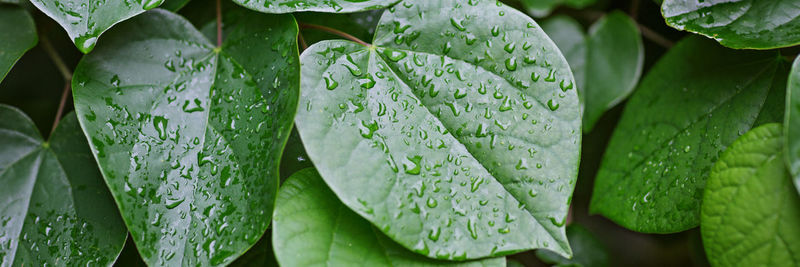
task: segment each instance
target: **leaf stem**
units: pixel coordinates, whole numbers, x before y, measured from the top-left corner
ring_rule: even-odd
[[[221,0],[216,0],[216,21],[217,41],[217,47],[221,47],[222,45],[222,17],[221,4]]]
[[[641,24],[637,23],[638,27],[640,30],[642,34],[642,36],[656,44],[663,47],[667,49],[670,49],[673,45],[674,47],[674,42],[668,39],[649,28]]]
[[[301,32],[299,32],[298,35],[298,44],[300,45],[301,51],[301,52],[307,49],[308,47],[308,46]]]
[[[632,0],[630,6],[629,14],[634,21],[638,21],[639,2],[639,0]]]
[[[46,34],[45,32],[39,36],[42,47],[48,55],[61,74],[64,81],[64,86],[57,111],[53,123],[50,134],[54,132],[63,114],[67,99],[69,95],[71,82],[73,73],[67,66],[64,61],[55,49]]]
[[[315,29],[327,32],[344,38],[349,40],[360,44],[364,46],[370,46],[370,44],[363,41],[354,36],[344,32],[331,28],[324,26],[313,24],[299,23],[300,28],[303,29]]]

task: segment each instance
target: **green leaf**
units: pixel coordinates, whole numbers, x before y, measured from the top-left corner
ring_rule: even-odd
[[[543,250],[536,250],[536,256],[544,262],[548,264],[552,264],[556,266],[595,267],[610,266],[608,252],[604,244],[593,235],[589,230],[578,224],[573,224],[567,227],[567,235],[570,245],[573,250],[574,256],[572,259],[567,259],[549,251]]]
[[[307,11],[324,12],[334,13],[353,12],[385,8],[397,3],[400,0],[232,0],[237,4],[256,11],[267,13],[287,13]]]
[[[581,9],[587,6],[594,4],[597,0],[520,0],[520,1],[527,11],[529,13],[533,16],[539,18],[548,16],[555,8],[561,5],[565,5],[577,9]]]
[[[674,0],[664,0],[661,9],[663,15],[668,25],[674,28],[700,34],[715,39],[725,46],[740,49],[768,49],[792,46],[800,44],[800,7],[795,0],[771,0],[767,1],[755,0],[700,1]]]
[[[586,60],[586,84],[584,100],[584,111],[583,124],[584,132],[589,132],[604,112],[613,107],[626,98],[632,93],[641,76],[644,59],[644,50],[641,37],[635,21],[620,11],[614,11],[598,20],[589,30],[587,59]]]
[[[587,51],[586,36],[582,27],[577,21],[570,17],[565,15],[556,15],[543,21],[541,27],[557,46],[568,62],[576,83],[579,98],[582,104],[584,99],[586,63]]]
[[[88,149],[88,145],[73,114],[67,115],[59,124],[49,141],[44,141],[33,122],[18,109],[0,104],[0,150],[0,205],[3,211],[0,215],[0,266],[40,266],[53,265],[76,266],[94,265],[110,266],[121,252],[127,233],[123,223]]]
[[[542,27],[554,41],[567,59],[575,77],[580,99],[584,105],[583,132],[589,132],[603,113],[625,99],[632,92],[640,78],[643,66],[644,52],[642,41],[636,23],[621,11],[615,11],[599,19],[591,28],[588,38],[585,37],[579,24],[571,18],[564,16],[557,16],[547,20]]]
[[[189,0],[164,0],[163,4],[159,7],[173,12],[176,12],[181,9],[187,4],[188,4]]]
[[[277,189],[279,159],[290,131],[297,104],[299,64],[296,42],[297,26],[290,15],[266,15],[248,11],[222,18],[230,24],[222,48],[215,48],[183,18],[163,10],[154,10],[127,21],[112,29],[96,51],[84,57],[76,69],[72,86],[77,113],[100,167],[142,257],[150,265],[226,265],[258,241],[269,224]]]
[[[590,209],[592,213],[600,213],[622,226],[635,231],[653,233],[667,233],[683,231],[697,226],[700,221],[700,201],[707,176],[718,155],[739,136],[760,123],[781,121],[782,114],[786,72],[779,54],[775,52],[739,51],[724,48],[712,41],[698,37],[690,37],[681,41],[656,63],[630,99],[612,136],[596,178]]]
[[[0,83],[4,79],[13,66],[25,52],[37,45],[38,39],[33,19],[27,11],[20,7],[0,4],[0,41],[0,70]]]
[[[348,41],[325,41],[308,48],[302,55],[302,94],[297,126],[311,160],[342,202],[405,247],[429,257],[460,260],[504,255],[535,248],[547,248],[567,256],[571,254],[564,231],[564,224],[576,176],[580,147],[580,109],[572,75],[563,56],[535,22],[520,12],[496,2],[470,2],[413,0],[402,2],[383,14],[376,32],[375,45],[367,47]]]
[[[273,227],[274,232],[273,243],[278,262],[283,266],[456,266],[505,266],[505,258],[492,258],[470,262],[450,262],[430,259],[407,250],[387,237],[369,223],[340,202],[313,168],[307,168],[292,175],[281,187],[277,198]]]
[[[788,80],[786,95],[785,119],[784,124],[785,125],[784,132],[786,148],[785,151],[785,158],[788,168],[794,179],[795,186],[800,194],[800,56],[794,62]]]
[[[703,242],[711,266],[795,266],[799,263],[796,255],[800,255],[800,208],[800,198],[793,188],[791,179],[783,162],[782,151],[784,147],[781,125],[776,123],[762,126],[754,129],[737,139],[720,157],[713,167],[705,189],[702,208],[701,231]]]
[[[84,53],[88,53],[92,51],[100,35],[113,26],[118,23],[140,14],[145,11],[159,6],[165,0],[145,0],[139,1],[117,0],[98,1],[80,0],[30,0],[30,2],[45,14],[57,22],[67,33],[79,50]]]

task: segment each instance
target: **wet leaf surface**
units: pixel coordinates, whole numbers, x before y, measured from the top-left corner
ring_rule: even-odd
[[[768,49],[792,46],[800,44],[800,4],[795,0],[773,0],[767,1],[747,0],[712,1],[664,0],[662,6],[662,13],[666,20],[667,24],[677,29],[689,31],[713,38],[728,47],[740,49],[746,48],[759,49]]]
[[[800,207],[800,198],[792,185],[791,177],[785,168],[782,155],[784,147],[781,125],[776,123],[761,126],[750,131],[738,139],[721,155],[719,160],[712,169],[703,198],[701,232],[706,253],[712,266],[794,266],[799,263],[797,257],[800,253]]]
[[[81,52],[88,53],[92,51],[96,44],[100,35],[116,24],[139,14],[147,10],[158,7],[165,0],[143,0],[139,1],[129,0],[112,0],[100,1],[78,0],[30,0],[30,2],[45,14],[57,22],[66,32]]]
[[[38,39],[35,26],[33,19],[27,11],[20,7],[0,4],[0,41],[0,71],[0,83],[2,81],[13,66],[22,56],[25,52],[34,47],[37,43]]]
[[[492,258],[470,262],[451,262],[431,259],[407,250],[390,239],[369,223],[340,202],[313,168],[308,168],[295,173],[282,185],[278,196],[273,226],[275,234],[273,240],[276,255],[282,266],[491,266],[505,266],[505,258]]]
[[[297,25],[289,15],[266,15],[248,11],[239,11],[226,14],[225,20],[236,26],[226,28],[226,38],[221,48],[215,48],[183,18],[163,10],[155,10],[136,17],[115,27],[96,51],[84,58],[76,69],[73,90],[77,113],[101,169],[143,259],[150,265],[223,265],[229,263],[258,241],[269,224],[278,184],[279,159],[290,131],[297,103],[299,66],[296,42]]]
[[[0,162],[0,210],[0,266],[37,266],[58,265],[81,266],[89,265],[110,266],[122,250],[127,232],[94,160],[74,114],[69,114],[62,120],[49,141],[44,140],[31,120],[18,109],[0,104]]]
[[[535,22],[523,14],[502,4],[486,1],[403,1],[385,13],[377,29],[373,46],[366,47],[349,41],[323,41],[307,49],[302,56],[302,93],[297,125],[309,156],[327,183],[342,202],[406,248],[433,258],[459,260],[504,255],[535,248],[547,248],[565,256],[571,254],[563,229],[576,176],[580,145],[580,109],[572,75],[563,56]]]
[[[692,36],[681,41],[656,63],[630,99],[612,136],[596,178],[590,209],[592,213],[598,213],[631,230],[648,233],[668,233],[684,231],[700,224],[700,202],[707,177],[720,152],[752,127],[768,122],[782,121],[787,70],[782,58],[777,52],[746,51],[727,49],[706,38]]]
[[[385,8],[397,3],[400,0],[232,0],[238,4],[253,10],[266,13],[286,13],[308,11],[337,13],[348,12],[353,12]]]
[[[610,266],[609,261],[609,254],[608,250],[602,242],[591,232],[583,226],[576,224],[572,224],[567,227],[567,236],[574,254],[573,259],[568,259],[546,250],[536,250],[536,256],[544,262],[553,266],[564,267],[572,266],[573,267],[599,267]]]

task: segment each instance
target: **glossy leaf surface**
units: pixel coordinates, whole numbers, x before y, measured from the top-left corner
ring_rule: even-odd
[[[505,258],[492,258],[471,262],[451,262],[431,259],[407,250],[390,239],[369,223],[340,202],[314,169],[308,168],[293,174],[281,187],[277,198],[273,227],[274,232],[273,243],[279,263],[283,266],[488,266],[505,266]]]
[[[352,12],[375,9],[387,8],[400,0],[232,0],[238,4],[253,10],[266,13],[286,13],[306,11],[327,12],[337,13],[348,12]]]
[[[700,202],[706,178],[719,153],[750,128],[761,123],[782,121],[786,71],[780,56],[776,52],[738,51],[722,47],[710,40],[698,37],[690,37],[680,42],[656,63],[627,104],[619,123],[614,131],[597,175],[590,208],[593,213],[599,213],[625,227],[639,232],[672,233],[695,227],[699,224]]]
[[[28,12],[22,8],[14,6],[0,4],[0,41],[0,71],[0,83],[15,64],[24,53],[36,45],[38,39],[34,22],[32,18]]]
[[[679,0],[665,0],[662,4],[662,13],[666,20],[667,24],[675,28],[701,34],[714,39],[728,47],[740,49],[744,48],[761,49],[767,49],[792,46],[800,43],[800,4],[795,0],[737,0],[715,1]]]
[[[793,188],[791,179],[782,160],[783,141],[781,124],[762,125],[743,135],[726,150],[712,169],[703,198],[701,232],[706,253],[712,266],[794,266],[798,264],[797,257],[800,253],[800,205],[800,197]]]
[[[785,125],[785,159],[789,170],[794,180],[795,186],[800,194],[800,58],[796,58],[791,69],[788,80],[786,95],[786,109],[784,125]]]
[[[78,0],[30,0],[30,2],[45,14],[60,24],[81,52],[86,53],[92,51],[100,35],[116,24],[139,14],[145,11],[159,6],[165,0],[143,0],[139,1],[125,0],[112,0],[100,1]]]
[[[183,18],[163,10],[155,10],[136,17],[115,27],[97,50],[83,59],[76,69],[73,85],[77,113],[101,169],[143,259],[150,265],[223,265],[231,262],[259,239],[269,224],[277,188],[279,158],[290,132],[297,103],[299,64],[296,44],[297,26],[290,15],[275,16],[246,11],[237,16],[227,15],[224,19],[234,26],[226,28],[226,40],[221,48],[215,48]]]
[[[567,227],[567,236],[574,255],[572,259],[568,259],[546,250],[536,250],[536,256],[542,261],[553,266],[566,267],[570,266],[575,267],[599,267],[610,266],[609,261],[609,254],[607,249],[603,243],[594,236],[589,230],[582,226],[577,224],[572,224]]]
[[[587,52],[586,35],[581,25],[573,18],[563,15],[556,15],[541,22],[541,27],[557,46],[568,62],[573,75],[578,92],[582,104],[583,102],[585,86],[586,58]]]
[[[297,120],[297,126],[311,160],[341,201],[403,246],[430,257],[460,260],[502,255],[535,248],[547,248],[566,256],[571,253],[563,231],[567,210],[575,180],[580,146],[580,110],[573,79],[566,62],[555,46],[534,21],[518,11],[493,1],[418,1],[403,1],[384,14],[376,31],[375,46],[366,47],[349,41],[325,41],[308,48],[302,55],[302,96]]]
[[[49,141],[44,141],[32,121],[18,109],[0,104],[0,162],[0,248],[0,266],[37,266],[56,265],[83,266],[87,265],[110,266],[122,249],[127,232],[94,160],[74,114],[67,115],[60,123]]]
[[[615,11],[603,17],[590,27],[587,43],[587,54],[585,76],[587,87],[582,90],[586,94],[582,98],[584,102],[584,109],[583,124],[584,132],[589,132],[600,117],[605,111],[613,107],[626,98],[632,93],[641,76],[644,60],[644,50],[641,37],[635,21],[620,11]]]

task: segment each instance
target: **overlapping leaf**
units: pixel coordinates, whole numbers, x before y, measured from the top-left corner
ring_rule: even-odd
[[[788,80],[786,95],[785,124],[785,157],[787,165],[794,180],[796,189],[800,192],[800,57],[795,59]]]
[[[0,41],[0,79],[0,83],[2,81],[13,66],[24,53],[36,45],[38,39],[33,19],[31,18],[30,14],[22,8],[14,6],[0,4]]]
[[[542,261],[553,266],[562,267],[599,267],[610,266],[609,261],[609,254],[607,249],[603,243],[594,236],[589,230],[582,226],[577,224],[572,224],[567,227],[567,236],[574,254],[573,259],[568,259],[555,254],[549,251],[543,250],[536,250],[536,256]]]
[[[226,39],[222,47],[215,48],[183,18],[162,10],[155,10],[136,17],[115,27],[96,51],[84,58],[76,69],[73,85],[77,113],[104,176],[143,259],[150,265],[221,265],[229,263],[259,239],[269,224],[277,188],[279,159],[290,130],[297,103],[299,64],[296,44],[297,26],[291,16],[266,15],[247,11],[235,12],[223,18],[232,26],[226,28]]]
[[[739,0],[717,1],[673,0],[665,0],[662,4],[662,13],[668,25],[681,30],[685,30],[707,36],[716,40],[727,47],[738,48],[768,49],[791,46],[800,44],[800,4],[795,0]]]
[[[547,20],[543,27],[565,55],[576,78],[579,95],[584,105],[583,128],[584,133],[591,131],[595,123],[605,111],[613,107],[626,98],[633,90],[639,80],[642,70],[644,58],[643,44],[635,22],[622,12],[616,11],[603,17],[592,26],[588,37],[584,37],[579,24],[569,17],[555,17]]]
[[[266,13],[286,13],[306,11],[327,12],[333,12],[337,13],[348,12],[352,12],[375,9],[385,8],[399,1],[400,0],[232,0],[238,4],[253,10]]]
[[[580,109],[573,79],[566,62],[555,46],[534,21],[523,14],[502,4],[489,1],[415,1],[403,1],[385,13],[378,26],[373,46],[366,47],[349,41],[326,41],[315,44],[303,53],[302,94],[297,126],[310,157],[322,176],[342,202],[403,246],[427,256],[443,259],[469,259],[508,254],[534,248],[547,248],[565,256],[571,253],[563,231],[567,210],[575,180],[580,146]]]
[[[783,141],[781,124],[768,124],[754,129],[740,137],[723,153],[711,172],[703,198],[701,231],[704,245],[710,263],[714,266],[794,266],[798,264],[797,258],[800,253],[800,206],[800,197],[793,188],[790,176],[786,170],[782,159]]]
[[[668,233],[686,230],[699,224],[700,202],[708,173],[721,152],[737,138],[755,125],[782,120],[786,69],[779,54],[775,52],[739,51],[724,48],[712,41],[697,37],[690,37],[677,44],[652,68],[628,103],[609,144],[598,172],[591,204],[591,212],[602,214],[626,228],[642,232]]]
[[[459,266],[505,266],[505,257],[493,258],[463,263],[434,260],[411,252],[396,243],[340,202],[314,169],[308,168],[295,173],[282,185],[277,200],[273,227],[274,235],[273,242],[277,258],[282,266]]]
[[[116,24],[139,14],[145,11],[159,6],[165,0],[143,0],[139,1],[127,0],[112,0],[100,1],[78,0],[30,0],[31,3],[48,16],[60,24],[70,37],[78,49],[84,53],[89,53],[94,47],[101,34]]]
[[[0,266],[38,266],[57,265],[82,266],[87,265],[110,266],[122,249],[127,233],[123,223],[90,153],[86,140],[82,134],[74,114],[70,114],[62,120],[49,141],[44,141],[32,121],[19,110],[0,104],[0,185]]]

